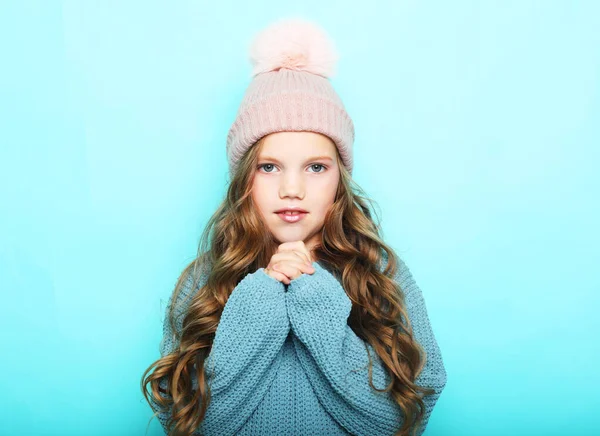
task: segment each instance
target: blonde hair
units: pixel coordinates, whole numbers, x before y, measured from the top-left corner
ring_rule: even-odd
[[[221,314],[231,292],[243,277],[266,265],[277,248],[276,242],[266,228],[252,200],[251,190],[262,142],[258,141],[244,156],[228,188],[225,198],[207,224],[200,239],[197,256],[182,272],[173,291],[172,302],[176,301],[187,279],[193,280],[195,290],[185,311],[180,314],[175,304],[171,305],[166,318],[176,336],[177,348],[151,364],[142,375],[141,386],[146,400],[158,404],[163,412],[169,412],[169,436],[192,435],[204,418],[211,397],[204,371],[204,362],[209,353]],[[383,242],[380,225],[373,220],[371,210],[367,205],[373,203],[353,181],[337,153],[337,157],[341,175],[335,199],[325,218],[320,241],[312,254],[340,279],[353,304],[348,323],[355,333],[375,350],[391,377],[390,385],[380,391],[372,382],[372,359],[369,354],[370,387],[380,392],[389,392],[401,409],[405,420],[396,435],[403,436],[416,432],[423,418],[425,407],[421,394],[430,395],[433,391],[414,384],[425,363],[423,350],[414,338],[404,301],[404,293],[395,279],[399,263],[392,248]],[[198,286],[200,271],[207,271],[207,279],[203,286]],[[192,384],[192,370],[198,382],[197,390]],[[383,271],[380,267],[385,259],[387,263]],[[179,324],[177,316],[183,316]],[[161,381],[166,390],[160,387]]]

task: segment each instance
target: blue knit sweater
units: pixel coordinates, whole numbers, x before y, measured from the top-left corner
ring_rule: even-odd
[[[367,346],[373,359],[373,383],[379,389],[384,388],[390,379],[374,349],[357,336],[347,323],[352,304],[338,279],[318,262],[313,262],[314,274],[303,274],[286,285],[266,274],[263,267],[244,277],[232,292],[223,311],[205,367],[211,388],[211,403],[196,435],[366,435],[393,435],[402,424],[401,410],[388,393],[378,393],[369,386]],[[446,383],[446,373],[439,347],[431,327],[422,293],[404,262],[400,260],[396,278],[405,294],[407,309],[415,337],[427,353],[427,362],[416,383],[436,390],[435,394],[424,398],[426,408],[425,419],[418,434],[423,433],[433,409]],[[161,357],[177,349],[176,338],[165,318],[163,339],[160,347]],[[176,304],[176,313],[183,314],[190,297],[192,281],[190,277]],[[167,415],[159,412],[158,418],[165,431]],[[181,315],[176,328],[181,329]]]

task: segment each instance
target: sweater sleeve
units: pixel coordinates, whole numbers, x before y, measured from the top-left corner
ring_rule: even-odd
[[[211,391],[211,399],[204,418],[196,434],[209,435],[232,435],[236,433],[263,398],[276,375],[280,359],[276,358],[282,351],[283,345],[290,330],[290,325],[285,306],[284,284],[266,274],[263,267],[241,279],[232,292],[225,306],[218,324],[210,353],[205,362],[205,370]],[[162,356],[174,351],[178,345],[172,340],[173,333],[165,319],[164,330],[164,338],[160,348]],[[159,414],[159,419],[166,432],[166,414]],[[198,385],[195,373],[192,381],[195,389]],[[187,283],[186,292],[190,292],[191,278]],[[166,381],[162,380],[161,386],[165,387]],[[189,300],[188,296],[183,296],[183,300]],[[177,326],[181,329],[181,320]]]
[[[409,269],[401,258],[399,260],[399,268],[395,279],[400,285],[405,294],[405,300],[409,318],[412,324],[415,339],[422,347],[426,354],[426,362],[421,372],[415,381],[417,385],[434,389],[435,393],[424,397],[425,411],[422,423],[416,436],[421,436],[425,430],[432,412],[447,382],[447,375],[440,348],[432,328],[423,294],[420,288],[416,283]]]
[[[317,262],[313,262],[314,274],[303,274],[290,283],[286,297],[286,305],[294,334],[293,340],[297,354],[317,396],[323,405],[336,421],[354,435],[393,435],[403,423],[402,411],[389,394],[374,391],[369,384],[367,347],[373,360],[373,384],[379,389],[385,388],[391,379],[381,360],[372,347],[357,336],[347,323],[352,304],[340,282]],[[420,378],[441,390],[446,379],[439,355],[439,350],[432,334],[420,291],[413,285],[407,303],[409,316],[419,338],[431,357]],[[404,269],[398,277],[410,283],[409,272]],[[427,403],[429,416],[435,401]]]

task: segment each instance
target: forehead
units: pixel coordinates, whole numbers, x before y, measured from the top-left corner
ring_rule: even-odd
[[[287,158],[291,159],[298,158],[305,158],[309,156],[324,156],[335,160],[336,150],[335,144],[328,136],[314,132],[306,132],[276,132],[268,135],[264,138],[259,157],[268,156],[278,158]]]

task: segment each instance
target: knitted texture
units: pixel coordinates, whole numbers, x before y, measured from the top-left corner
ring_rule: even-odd
[[[403,423],[401,410],[388,393],[375,392],[369,384],[367,347],[373,360],[373,384],[380,390],[391,381],[383,364],[373,348],[358,337],[347,323],[352,304],[338,279],[318,262],[313,262],[314,274],[301,274],[287,286],[266,274],[263,267],[246,276],[234,289],[225,306],[206,365],[207,376],[212,388],[212,399],[197,435],[260,435],[283,434],[306,435],[322,434],[333,435],[393,435]],[[418,435],[423,434],[433,409],[446,383],[446,372],[439,347],[432,330],[423,296],[405,263],[401,259],[396,279],[405,293],[405,299],[415,338],[426,351],[427,362],[415,383],[435,389],[434,395],[424,397],[425,416]],[[160,347],[161,357],[174,352],[178,345],[165,318],[163,340]],[[192,293],[190,278],[183,296],[175,304],[184,308]],[[158,417],[165,430],[167,415],[159,412]]]
[[[252,74],[253,78],[244,95],[235,119],[228,132],[226,146],[230,175],[234,175],[240,160],[247,150],[261,138],[271,133],[285,131],[311,131],[328,136],[337,146],[344,166],[352,173],[353,167],[353,144],[355,136],[354,125],[341,99],[328,79],[333,73],[338,56],[332,42],[320,27],[309,21],[293,19],[278,21],[260,32],[251,46],[250,56],[253,66]]]

